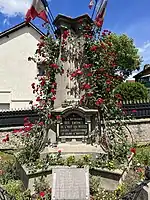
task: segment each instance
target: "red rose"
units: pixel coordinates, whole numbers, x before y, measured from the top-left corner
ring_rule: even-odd
[[[110,80],[106,80],[106,84],[110,85],[111,83],[111,81]]]
[[[60,120],[61,118],[61,116],[59,115],[55,117],[57,118],[55,119]]]
[[[32,83],[31,85],[32,89],[35,89],[35,83]]]
[[[49,120],[52,116],[51,114],[48,114],[48,115]]]
[[[92,76],[92,73],[90,71],[87,75],[88,77]]]
[[[57,69],[60,67],[56,64],[51,64],[50,67]]]
[[[61,56],[61,61],[66,61],[66,59],[62,57]]]
[[[39,125],[42,126],[44,125],[44,122],[39,122]]]
[[[102,25],[103,23],[103,20],[97,20],[96,19],[95,24],[99,29]]]
[[[58,150],[59,155],[61,152],[61,150]]]
[[[98,47],[95,45],[91,47],[90,50],[92,51],[96,51]]]
[[[56,97],[54,96],[50,99],[53,101],[57,100],[56,99]]]
[[[67,37],[69,36],[69,31],[67,30],[66,29],[63,33],[63,38],[64,40],[68,38]]]
[[[83,89],[90,89],[92,87],[88,84],[84,84],[83,87]]]
[[[84,64],[83,67],[84,68],[88,69],[89,68],[93,65],[91,64]]]
[[[37,96],[36,101],[40,101],[41,100],[39,96],[38,98]]]
[[[103,104],[104,100],[105,99],[99,98],[96,102],[97,107],[98,106],[102,104]]]
[[[54,82],[51,84],[55,87],[58,85],[56,84],[58,83]]]
[[[132,109],[132,113],[136,113],[138,111],[134,109],[133,111]]]
[[[136,148],[132,147],[131,149],[130,147],[130,152],[132,152],[132,153],[136,154]]]
[[[90,97],[94,94],[92,93],[87,93],[87,96]]]
[[[44,197],[45,196],[45,192],[43,191],[42,191],[39,193],[40,197]]]
[[[110,88],[106,88],[106,92],[110,92]]]
[[[51,92],[51,93],[55,94],[56,92],[52,87]]]
[[[77,71],[76,69],[76,73],[79,75],[82,75],[84,73],[79,69]]]
[[[122,100],[122,96],[119,94],[115,94],[115,97],[121,100]]]

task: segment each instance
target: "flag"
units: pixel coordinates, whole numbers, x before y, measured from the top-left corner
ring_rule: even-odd
[[[95,0],[90,0],[89,7],[90,10],[94,5],[95,4]]]
[[[102,0],[99,8],[97,12],[96,19],[95,18],[96,22],[97,22],[101,23],[101,27],[103,23],[106,10],[106,5],[107,7],[108,0]]]
[[[32,20],[33,20],[37,17],[41,18],[42,19],[46,22],[49,22],[46,12],[46,3],[45,5],[46,0],[33,0],[31,7],[27,12],[26,15],[26,21],[29,22]]]

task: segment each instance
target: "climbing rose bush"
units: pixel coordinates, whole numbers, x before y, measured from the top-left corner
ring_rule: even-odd
[[[59,116],[54,116],[52,112],[54,108],[54,103],[56,99],[56,89],[57,91],[56,75],[62,75],[64,72],[62,61],[59,58],[60,41],[55,39],[48,33],[46,36],[41,36],[40,41],[37,45],[37,49],[34,57],[29,57],[29,61],[33,61],[40,67],[44,68],[44,76],[38,76],[38,80],[37,83],[32,83],[31,85],[33,92],[36,96],[36,102],[31,102],[32,109],[39,114],[40,118],[32,124],[28,118],[24,118],[24,128],[18,130],[14,130],[14,134],[20,133],[22,137],[22,143],[24,147],[19,154],[20,161],[23,163],[28,163],[33,162],[38,159],[40,155],[40,151],[45,147],[46,143],[49,143],[48,138],[48,132],[52,125],[62,118]]]
[[[67,55],[66,58],[69,62],[76,62],[75,69],[73,70],[68,70],[68,74],[70,75],[70,79],[74,82],[74,86],[72,89],[76,97],[77,95],[80,99],[79,105],[88,108],[94,108],[98,110],[98,129],[99,127],[98,141],[101,146],[108,154],[110,159],[114,159],[116,158],[121,162],[127,158],[127,153],[129,150],[127,139],[127,135],[125,131],[125,127],[127,127],[124,121],[127,117],[122,107],[122,96],[119,94],[113,92],[116,86],[123,82],[125,78],[124,74],[120,71],[116,61],[118,59],[111,39],[112,35],[111,31],[105,30],[102,33],[100,27],[93,24],[86,24],[80,22],[81,25],[80,30],[80,38],[75,36],[70,33],[65,37],[63,41],[62,54]],[[74,61],[71,59],[74,58]]]

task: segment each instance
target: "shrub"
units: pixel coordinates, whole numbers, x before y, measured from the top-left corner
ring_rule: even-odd
[[[123,100],[127,101],[127,100],[129,101],[130,100],[134,101],[143,99],[147,99],[148,97],[148,91],[146,87],[142,84],[137,82],[124,82],[117,86],[117,88],[115,90],[115,94],[119,94],[121,95]]]

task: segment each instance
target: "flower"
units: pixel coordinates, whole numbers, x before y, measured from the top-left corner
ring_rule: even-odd
[[[110,92],[110,88],[106,88],[106,92]]]
[[[136,154],[136,148],[132,147],[131,149],[130,147],[130,152]]]
[[[54,64],[50,64],[50,68],[51,67],[55,69],[58,69],[60,67],[58,65],[53,63]]]
[[[61,56],[61,61],[66,61],[66,59],[62,57]]]
[[[102,25],[103,23],[103,20],[97,20],[96,19],[95,24],[99,29]]]
[[[82,75],[84,73],[79,69],[77,69],[76,72],[78,75]]]
[[[132,113],[136,113],[138,111],[134,109],[133,111],[132,109]]]
[[[53,101],[57,100],[56,99],[56,97],[54,96],[50,99]]]
[[[35,83],[32,83],[31,85],[32,89],[35,89]]]
[[[64,34],[62,35],[64,40],[67,39],[68,35],[69,37],[69,32],[70,31],[66,30],[62,33]]]
[[[55,119],[60,120],[61,118],[61,116],[59,115],[55,117],[57,118]]]
[[[92,51],[96,51],[98,47],[98,46],[95,45],[91,47],[90,50]]]
[[[52,86],[56,87],[58,85],[56,84],[58,83],[54,82],[53,81]]]
[[[61,150],[59,148],[58,153],[61,154]]]
[[[111,81],[110,80],[106,80],[106,84],[110,85],[111,83]]]
[[[94,94],[91,92],[90,92],[86,94],[88,95],[86,96],[90,97]]]
[[[115,97],[121,100],[122,100],[122,96],[119,94],[115,94]]]
[[[84,68],[88,69],[89,68],[93,65],[91,64],[84,64],[83,67]]]
[[[26,122],[30,119],[27,117],[26,117],[24,118],[24,122]]]
[[[48,114],[48,117],[49,119],[53,117],[52,116],[51,114]]]
[[[91,88],[92,87],[88,84],[84,84],[83,86],[83,90],[84,88],[86,90]]]
[[[44,125],[44,122],[39,122],[39,125],[42,126]]]
[[[45,192],[43,191],[42,191],[39,193],[40,197],[44,197],[45,196]]]
[[[105,99],[99,98],[96,102],[97,107],[98,106],[102,104],[103,104],[104,100]]]
[[[51,92],[51,93],[56,94],[56,92],[52,87]]]
[[[88,73],[87,74],[88,77],[92,76],[92,73],[90,72]]]
[[[36,98],[36,101],[40,101],[41,100],[39,96]]]

